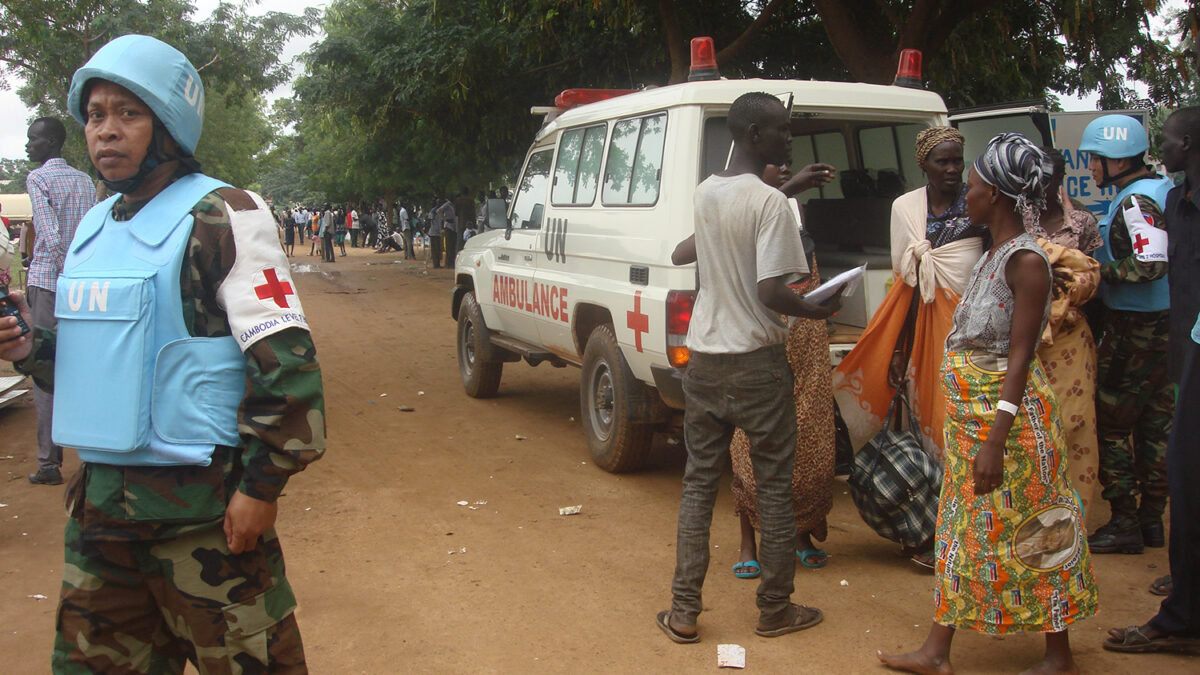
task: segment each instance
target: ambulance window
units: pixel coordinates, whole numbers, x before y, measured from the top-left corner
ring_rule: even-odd
[[[813,161],[830,164],[837,168],[839,172],[843,172],[851,167],[846,150],[845,138],[840,131],[814,134],[811,138],[815,154]],[[835,180],[821,188],[820,193],[823,198],[830,199],[839,199],[844,197],[840,181]]]
[[[530,156],[516,194],[510,222],[514,229],[540,229],[541,225],[540,215],[543,211],[548,186],[552,155],[552,149],[537,152]],[[539,214],[538,218],[534,218],[535,213]],[[534,208],[542,205],[541,209]]]
[[[727,125],[727,117],[721,116],[707,118],[704,123],[704,135],[701,174],[699,178],[701,181],[714,174],[724,170],[730,153],[732,138]]]
[[[552,190],[552,203],[559,205],[590,205],[594,200],[603,150],[606,126],[602,124],[587,128],[572,129],[563,133],[559,143],[559,149]]]
[[[607,160],[603,198],[604,205],[653,205],[657,200],[661,178],[661,170],[665,136],[666,112],[651,116],[620,121],[615,124]]]
[[[921,173],[917,167],[915,159],[911,150],[914,146],[916,134],[925,127],[918,124],[908,124],[866,128],[859,130],[858,139],[864,167],[874,179],[877,196],[893,198],[907,191],[907,186],[919,184]]]

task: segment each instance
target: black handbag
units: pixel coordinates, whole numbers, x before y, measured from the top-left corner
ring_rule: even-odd
[[[905,388],[900,386],[890,405],[884,428],[855,455],[848,482],[852,498],[862,518],[875,532],[888,539],[914,549],[924,548],[934,535],[941,487],[942,469],[923,449],[915,429],[919,429],[905,395]],[[900,429],[900,421],[907,413],[908,429]]]

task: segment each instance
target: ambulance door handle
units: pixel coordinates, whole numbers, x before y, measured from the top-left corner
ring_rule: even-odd
[[[533,261],[534,257],[532,254],[527,254],[525,255],[524,256],[524,260],[529,262]]]

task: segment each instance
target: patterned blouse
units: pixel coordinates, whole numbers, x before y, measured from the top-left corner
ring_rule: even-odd
[[[1037,216],[1029,214],[1024,223],[1027,231],[1036,238],[1041,238],[1064,247],[1079,250],[1089,255],[1103,244],[1097,225],[1097,219],[1090,212],[1080,209],[1073,209],[1064,213],[1064,221],[1061,227],[1050,236],[1041,225]]]
[[[1049,265],[1049,258],[1031,234],[1023,233],[1000,246],[992,255],[984,255],[976,265],[967,288],[954,312],[952,329],[946,340],[945,352],[979,350],[1002,356],[1008,356],[1010,346],[1014,297],[1005,277],[1006,264],[1013,254],[1020,250],[1033,250]],[[1043,332],[1049,317],[1050,294],[1048,289],[1039,335]]]
[[[973,224],[967,214],[965,200],[968,186],[964,183],[956,200],[946,211],[939,215],[927,213],[926,232],[926,237],[933,249],[963,239],[973,237],[984,237],[986,242],[989,238],[989,232],[986,227]],[[985,243],[984,249],[990,247],[990,243]]]

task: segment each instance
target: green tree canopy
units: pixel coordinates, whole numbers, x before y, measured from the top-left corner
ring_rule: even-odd
[[[263,118],[261,96],[291,78],[291,65],[279,57],[289,37],[311,33],[309,25],[318,19],[314,9],[302,16],[273,12],[252,18],[244,5],[222,1],[209,17],[195,20],[193,5],[186,0],[20,0],[16,2],[0,2],[0,86],[10,86],[19,79],[18,96],[39,115],[55,115],[67,120],[66,100],[71,76],[93,53],[110,40],[123,34],[140,33],[160,38],[186,54],[199,71],[206,87],[206,119],[198,156],[214,176],[240,184],[252,183],[257,170],[250,164],[252,156],[268,146],[270,129]],[[64,154],[72,164],[90,169],[79,126],[68,123],[69,139]]]

